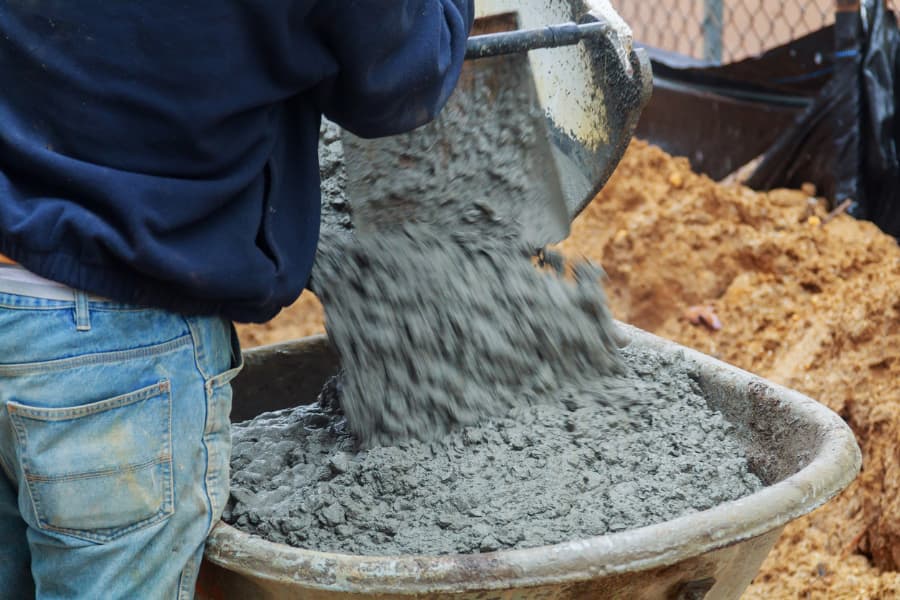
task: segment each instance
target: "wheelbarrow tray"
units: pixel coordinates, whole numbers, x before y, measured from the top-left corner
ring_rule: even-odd
[[[835,413],[810,398],[705,355],[623,324],[632,345],[682,357],[697,368],[699,383],[710,405],[738,427],[751,467],[768,486],[749,496],[661,523],[627,531],[534,548],[478,554],[430,556],[354,556],[300,549],[263,540],[221,523],[214,528],[208,542],[199,589],[199,598],[271,599],[298,598],[319,600],[392,598],[509,600],[634,598],[737,599],[749,584],[786,523],[819,507],[842,490],[857,476],[862,457],[851,430]],[[324,335],[247,351],[245,372],[235,380],[234,420],[313,401],[327,378],[338,370],[338,361]]]

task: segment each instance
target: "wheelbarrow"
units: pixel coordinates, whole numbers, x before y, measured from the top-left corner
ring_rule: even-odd
[[[396,598],[440,600],[645,599],[706,600],[737,599],[749,584],[786,523],[819,507],[849,484],[860,469],[861,455],[851,430],[836,414],[813,400],[707,356],[625,325],[620,325],[634,347],[654,349],[665,355],[678,354],[694,365],[709,405],[738,427],[751,467],[767,486],[754,494],[676,519],[628,531],[535,548],[466,555],[422,556],[355,556],[313,551],[272,543],[219,522],[210,535],[198,587],[199,599],[261,599],[358,600]],[[324,335],[245,352],[245,372],[235,380],[234,418],[241,421],[262,412],[313,402],[324,383],[340,366]]]

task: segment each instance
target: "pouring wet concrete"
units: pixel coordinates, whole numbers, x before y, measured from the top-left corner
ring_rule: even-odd
[[[449,198],[420,205],[412,216],[402,204],[385,204],[364,231],[349,235],[351,209],[335,191],[325,196],[335,223],[325,222],[312,283],[325,308],[327,331],[344,367],[313,405],[265,414],[233,428],[232,496],[223,518],[239,528],[270,540],[316,550],[379,555],[468,553],[540,546],[648,525],[748,495],[763,486],[749,468],[735,428],[707,406],[691,366],[648,350],[619,349],[619,336],[606,304],[600,269],[583,261],[566,265],[560,256],[545,251],[535,256],[514,220],[477,201]],[[326,130],[322,137],[335,156],[322,161],[323,181],[340,189],[344,176],[337,136]]]
[[[347,173],[344,158],[344,151],[340,127],[334,123],[323,118],[321,123],[318,153],[321,196],[323,204],[323,209],[321,215],[321,229],[328,231],[348,231],[352,229],[351,208],[346,194],[347,182]]]
[[[536,260],[518,238],[515,226],[476,202],[439,206],[427,220],[382,228],[377,235],[324,235],[315,273],[317,290],[326,310],[326,327],[343,366],[313,405],[263,415],[233,428],[232,497],[223,519],[243,530],[276,542],[314,550],[377,555],[470,553],[540,546],[658,523],[750,494],[763,486],[749,467],[735,428],[708,407],[692,368],[677,358],[619,347],[617,330],[605,303],[601,270],[587,263],[565,264],[561,257],[546,251]]]
[[[750,471],[734,426],[708,407],[690,366],[678,359],[626,348],[623,352],[623,374],[598,378],[580,387],[565,386],[549,402],[513,408],[504,415],[456,431],[434,442],[411,441],[359,451],[340,406],[340,379],[331,380],[316,404],[265,414],[233,428],[232,498],[223,519],[243,530],[280,543],[317,550],[376,555],[467,553],[540,546],[653,524],[745,496],[763,487],[759,479]]]
[[[407,224],[371,235],[322,240],[315,270],[316,288],[324,306],[329,337],[344,365],[342,403],[351,430],[364,446],[392,444],[405,439],[435,440],[461,426],[475,424],[488,417],[502,415],[513,407],[534,404],[554,395],[564,385],[622,371],[622,363],[616,342],[617,331],[608,310],[600,279],[603,272],[587,263],[574,263],[572,280],[551,268],[535,268],[528,247],[519,242],[512,227],[483,206],[467,204],[450,213],[466,222],[435,226],[431,223]],[[547,252],[541,256],[561,269],[565,267],[558,258]]]

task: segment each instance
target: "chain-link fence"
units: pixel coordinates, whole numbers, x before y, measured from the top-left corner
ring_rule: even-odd
[[[632,28],[636,40],[647,45],[701,59],[719,63],[733,62],[759,53],[834,23],[834,0],[612,0],[612,4]]]

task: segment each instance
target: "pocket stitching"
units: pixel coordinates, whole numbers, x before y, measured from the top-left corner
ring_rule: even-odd
[[[163,472],[163,483],[161,508],[154,515],[125,527],[111,528],[114,533],[104,534],[92,533],[88,530],[66,528],[55,526],[47,522],[40,501],[29,485],[25,486],[36,519],[43,530],[58,532],[91,542],[108,542],[122,537],[133,531],[161,522],[174,514],[174,491],[172,453],[172,394],[171,385],[167,379],[159,383],[109,400],[114,401],[133,394],[141,396],[142,401],[161,395],[166,395],[168,418],[164,443],[167,459],[160,462],[159,466]],[[23,451],[28,447],[28,437],[20,415],[10,412],[10,420],[14,433]],[[20,467],[27,481],[31,481],[27,466],[28,462],[23,452],[19,452]],[[143,393],[156,388],[157,393],[143,398]],[[129,405],[133,402],[127,402],[115,408]],[[20,403],[17,407],[24,407]]]
[[[145,461],[141,463],[129,464],[124,468],[110,469],[106,469],[73,475],[59,476],[46,476],[26,474],[26,480],[31,481],[45,483],[72,481],[102,477],[114,474],[123,473],[135,472],[157,464],[163,464],[171,462],[172,458],[169,454],[158,456],[154,459]]]
[[[125,350],[102,352],[45,361],[21,363],[0,364],[0,375],[11,376],[21,376],[39,372],[43,373],[70,369],[82,366],[104,364],[158,355],[179,349],[183,346],[189,345],[192,341],[191,333],[188,333],[171,340],[153,345]]]
[[[170,392],[170,382],[165,379],[158,383],[138,390],[111,398],[75,407],[59,408],[43,408],[31,407],[9,400],[7,405],[9,414],[44,422],[53,422],[67,420],[73,420],[109,410],[120,408]]]

